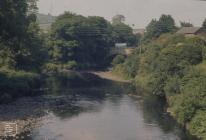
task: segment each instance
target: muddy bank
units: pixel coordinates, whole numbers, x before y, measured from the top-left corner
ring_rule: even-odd
[[[112,73],[111,71],[91,71],[90,73],[94,74],[104,79],[113,80],[111,81],[123,82],[128,83],[131,81],[127,80],[126,80],[120,77],[113,74]]]

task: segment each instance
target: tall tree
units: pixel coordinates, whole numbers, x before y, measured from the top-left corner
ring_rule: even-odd
[[[158,23],[158,29],[160,30],[160,34],[165,33],[172,32],[176,29],[175,24],[175,22],[171,15],[162,15],[159,20]]]
[[[112,25],[113,29],[113,39],[114,43],[126,43],[130,46],[137,45],[138,43],[138,38],[137,36],[133,34],[133,29],[129,26],[123,23],[119,23],[121,24],[114,24]]]
[[[110,23],[103,18],[101,17],[85,17],[68,12],[64,14],[59,16],[56,21],[52,26],[52,32],[51,37],[53,41],[52,40],[52,45],[50,47],[50,51],[51,57],[56,63],[65,64],[69,63],[71,61],[75,61],[80,65],[84,65],[84,67],[92,67],[99,66],[103,65],[104,61],[104,60],[111,45],[111,33],[112,29]]]
[[[115,15],[112,19],[112,24],[119,24],[124,23],[125,19],[125,16],[123,15]]]
[[[203,23],[202,27],[206,29],[206,18]]]
[[[36,21],[35,11],[37,10],[36,7],[36,0],[1,0],[0,3],[0,41],[2,45],[0,46],[1,52],[0,56],[3,57],[0,59],[11,60],[7,62],[9,62],[13,62],[9,64],[8,63],[9,67],[13,67],[18,69],[22,69],[26,68],[27,71],[29,69],[36,65],[36,63],[40,63],[35,59],[39,54],[41,50],[42,44],[41,38],[39,36],[39,31],[40,31],[37,24],[35,23]],[[6,61],[3,60],[3,62],[6,62]]]
[[[192,24],[189,22],[180,22],[181,27],[194,27],[193,24]]]
[[[158,21],[156,19],[152,19],[152,20],[148,25],[146,28],[145,38],[151,39],[152,38],[158,37],[159,33],[158,32]]]
[[[150,22],[146,28],[146,32],[144,36],[143,40],[148,40],[159,37],[161,34],[174,32],[176,29],[175,22],[171,15],[162,15],[159,19],[159,20],[154,19]]]

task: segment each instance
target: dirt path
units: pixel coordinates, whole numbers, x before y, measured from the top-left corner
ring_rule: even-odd
[[[131,81],[127,80],[126,80],[120,77],[113,74],[112,73],[111,71],[92,71],[94,72],[89,72],[96,75],[104,79],[105,79],[121,82],[127,82],[127,83]]]

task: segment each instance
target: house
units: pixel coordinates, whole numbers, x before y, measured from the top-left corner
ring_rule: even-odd
[[[184,27],[177,31],[177,34],[183,34],[189,36],[199,35],[206,36],[206,30],[200,27]]]
[[[144,35],[145,31],[145,29],[133,29],[133,34],[138,35]]]
[[[127,47],[127,43],[115,43],[115,47],[118,48],[123,48]]]

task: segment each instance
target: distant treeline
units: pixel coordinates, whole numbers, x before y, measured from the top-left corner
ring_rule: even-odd
[[[133,80],[133,84],[139,89],[141,89],[147,94],[153,94],[166,99],[169,105],[168,110],[180,124],[192,134],[203,140],[206,140],[206,69],[206,36],[188,36],[177,34],[175,32],[177,28],[174,21],[170,15],[164,15],[158,20],[152,20],[150,24],[147,26],[146,31],[141,43],[141,47],[137,48],[133,55],[126,59],[122,56],[118,56],[113,60],[114,70],[113,68],[114,73],[118,74]],[[206,29],[206,19],[201,28]]]

